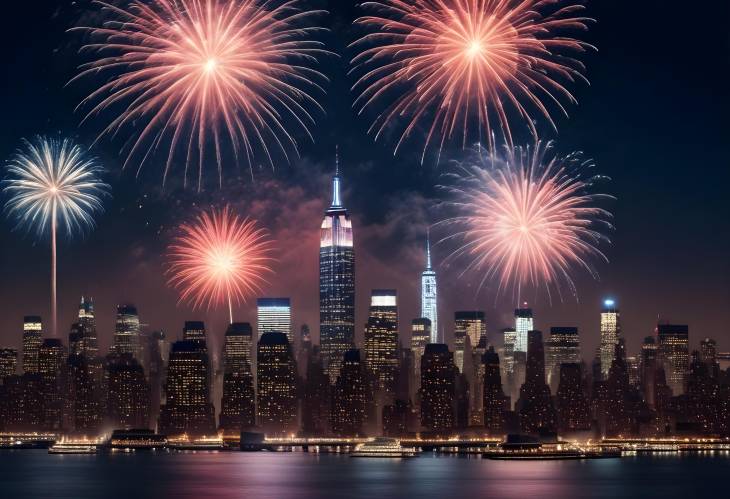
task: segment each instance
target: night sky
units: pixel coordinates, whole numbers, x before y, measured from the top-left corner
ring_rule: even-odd
[[[578,302],[570,296],[550,302],[544,293],[528,295],[539,330],[558,325],[578,325],[587,359],[598,344],[598,315],[604,296],[617,299],[630,352],[635,352],[644,336],[651,334],[657,319],[689,324],[692,348],[705,336],[717,338],[721,350],[730,350],[730,210],[726,202],[730,175],[729,147],[730,3],[721,1],[595,0],[589,3],[589,14],[598,21],[583,38],[599,50],[584,57],[590,83],[570,86],[580,105],[568,107],[569,119],[557,114],[558,136],[543,122],[538,126],[544,139],[555,139],[559,152],[584,151],[612,181],[602,187],[618,199],[607,207],[616,215],[611,247],[603,247],[611,263],[598,263],[599,281],[577,272]],[[412,142],[394,158],[392,140],[375,141],[367,135],[368,119],[353,112],[348,45],[358,33],[350,26],[358,11],[353,0],[312,1],[332,13],[322,21],[333,30],[324,37],[330,49],[342,56],[325,59],[320,68],[331,78],[311,143],[301,136],[301,160],[256,168],[253,182],[246,166],[226,165],[224,189],[210,182],[202,193],[172,185],[161,189],[162,156],[146,166],[141,178],[135,179],[133,170],[121,172],[120,140],[103,139],[92,148],[107,169],[113,195],[93,232],[82,238],[62,241],[59,252],[59,330],[65,341],[80,295],[92,295],[96,303],[100,342],[105,349],[111,342],[116,304],[128,301],[137,305],[143,322],[177,339],[185,319],[206,319],[217,349],[226,324],[226,310],[194,311],[176,303],[177,295],[165,285],[162,254],[178,223],[189,218],[200,207],[230,203],[243,214],[257,218],[270,229],[278,246],[275,273],[266,287],[265,296],[292,296],[294,326],[307,323],[318,333],[318,227],[329,199],[335,147],[339,143],[345,190],[344,201],[354,219],[357,283],[357,338],[361,338],[371,289],[394,287],[399,291],[401,329],[407,339],[411,320],[419,315],[420,272],[423,265],[423,239],[440,191],[435,189],[450,159],[464,155],[459,148],[447,148],[439,164],[433,158],[420,165],[419,143]],[[88,1],[25,1],[3,5],[4,77],[0,84],[0,157],[7,158],[23,138],[39,133],[63,133],[91,145],[100,124],[78,125],[83,115],[73,109],[96,82],[88,80],[66,86],[84,59],[77,52],[84,38],[66,29],[96,18]],[[39,314],[49,319],[49,244],[13,230],[13,221],[0,220],[0,346],[20,347],[23,315]],[[458,269],[438,267],[441,321],[450,337],[454,309],[485,309],[491,341],[500,342],[496,332],[512,323],[513,298],[496,296],[489,286],[478,294],[472,279],[457,280]],[[255,322],[254,300],[236,310],[236,320]],[[434,258],[437,265],[448,248],[436,245]]]

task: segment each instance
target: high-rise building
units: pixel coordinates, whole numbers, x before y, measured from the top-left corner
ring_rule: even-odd
[[[686,389],[687,378],[689,371],[688,327],[688,325],[660,324],[656,328],[658,341],[658,356],[664,368],[666,375],[667,383],[675,396],[683,394]]]
[[[558,427],[561,433],[565,433],[590,430],[590,407],[589,402],[583,390],[582,383],[582,369],[580,363],[561,363],[559,366],[559,381],[556,396],[556,401],[558,417]]]
[[[445,344],[428,344],[421,360],[421,425],[429,431],[444,432],[451,430],[455,425],[455,388],[456,368],[453,361],[453,355]]]
[[[64,377],[64,370],[67,353],[60,339],[56,338],[45,338],[39,350],[39,374],[41,378],[41,394],[43,401],[43,426],[45,430],[57,431],[61,429],[64,404]]]
[[[2,348],[0,351],[0,381],[6,377],[15,375],[17,368],[18,354],[17,350],[10,348]]]
[[[93,299],[90,297],[87,298],[82,296],[79,307],[78,318],[78,324],[80,325],[82,334],[79,340],[79,348],[80,352],[90,358],[97,358],[99,350],[94,308]]]
[[[366,397],[366,385],[359,350],[354,349],[346,352],[338,378],[335,384],[333,393],[331,415],[330,413],[332,431],[336,435],[344,437],[360,436],[363,432],[363,425],[365,417]]]
[[[619,310],[616,308],[614,299],[606,299],[600,316],[600,347],[601,373],[602,379],[607,379],[614,357],[616,344],[621,336],[620,317]]]
[[[347,211],[343,206],[341,195],[341,179],[338,160],[332,188],[332,201],[324,216],[320,231],[320,255],[319,259],[320,269],[319,287],[320,297],[320,341],[321,353],[331,384],[335,384],[345,352],[354,347],[355,319],[355,262],[352,221]]]
[[[431,320],[427,318],[420,318],[412,320],[411,343],[411,349],[413,354],[414,378],[416,381],[414,388],[417,390],[420,385],[420,374],[421,358],[425,350],[426,345],[431,342]]]
[[[514,404],[517,399],[518,392],[521,385],[521,381],[517,379],[517,373],[515,361],[515,348],[517,340],[517,331],[513,328],[506,328],[502,330],[503,342],[503,347],[501,351],[501,366],[504,389],[510,401],[510,406]]]
[[[23,359],[22,364],[23,373],[33,374],[38,373],[38,353],[42,340],[42,322],[40,316],[24,316],[23,337]]]
[[[142,360],[142,352],[140,342],[140,322],[137,310],[134,305],[129,304],[117,306],[117,311],[114,335],[112,349],[114,353],[120,354],[130,354],[141,362]]]
[[[388,289],[374,289],[371,295],[371,303],[368,321],[365,328],[365,364],[370,376],[378,382],[378,387],[393,394],[396,371],[398,367],[398,321],[397,298],[396,290]]]
[[[252,326],[248,323],[232,323],[228,328],[225,334],[223,353],[223,387],[221,404],[220,427],[226,430],[238,431],[255,425],[255,394],[251,363],[252,341]]]
[[[520,398],[518,402],[518,409],[520,420],[520,425],[523,432],[529,434],[536,434],[542,432],[554,432],[557,428],[557,417],[549,388],[545,381],[545,363],[544,348],[541,331],[531,330],[528,334],[528,340],[525,381],[520,390]]]
[[[68,427],[80,433],[90,434],[99,430],[103,421],[103,413],[101,393],[101,378],[103,374],[103,368],[101,360],[97,357],[93,357],[86,353],[70,354],[67,360],[68,375],[67,380],[68,385],[67,394],[68,400],[67,423]],[[88,349],[84,352],[94,352]]]
[[[421,277],[421,316],[430,319],[431,323],[431,336],[430,343],[439,343],[438,317],[438,303],[437,280],[436,272],[432,268],[430,244],[430,238],[427,234],[426,243],[426,265]]]
[[[486,325],[484,312],[480,311],[457,311],[454,315],[455,326],[454,333],[454,360],[456,365],[460,372],[464,373],[464,361],[465,343],[468,339],[472,349],[476,348],[482,338],[486,338]]]
[[[278,434],[294,431],[296,427],[297,406],[296,389],[296,375],[294,361],[289,341],[283,332],[266,332],[259,338],[257,353],[257,410],[258,422],[266,432]]]
[[[145,376],[144,370],[138,359],[131,352],[121,353],[112,353],[107,357],[108,385],[108,405],[107,409],[109,421],[115,429],[149,428],[150,422],[150,387]]]
[[[272,332],[279,332],[286,335],[290,347],[292,347],[294,340],[291,319],[291,306],[289,298],[259,298],[257,301],[257,330],[259,340],[265,333]]]
[[[205,325],[203,321],[185,321],[183,331],[183,341],[204,341],[206,338],[206,334]]]
[[[515,325],[516,337],[514,349],[515,352],[527,352],[528,332],[534,329],[534,321],[532,309],[526,307],[526,302],[523,307],[515,309]]]
[[[329,434],[330,422],[330,417],[333,401],[331,397],[332,386],[330,385],[329,378],[325,370],[319,346],[312,346],[310,350],[303,350],[306,354],[304,359],[305,369],[305,381],[303,390],[302,409],[302,420],[301,429],[304,436],[320,436]]]
[[[700,343],[700,361],[708,367],[710,376],[717,377],[719,366],[717,360],[717,348],[716,341],[711,338],[704,338]]]
[[[552,327],[550,331],[550,336],[545,345],[546,355],[546,378],[552,392],[556,392],[560,378],[560,366],[565,363],[580,363],[581,359],[578,328],[574,327]]]
[[[169,435],[177,435],[185,433],[189,435],[211,435],[215,430],[215,419],[214,408],[210,401],[209,361],[204,339],[193,339],[174,342],[170,349],[165,386],[165,404],[160,407],[159,426],[160,431]]]
[[[652,410],[655,406],[655,395],[657,364],[657,347],[655,339],[652,335],[645,338],[641,348],[640,377],[641,391],[645,402]]]
[[[501,378],[500,365],[500,359],[494,348],[490,346],[484,355],[482,360],[485,367],[483,395],[484,426],[490,435],[501,435],[504,430],[504,414],[507,409],[507,400],[503,390]]]

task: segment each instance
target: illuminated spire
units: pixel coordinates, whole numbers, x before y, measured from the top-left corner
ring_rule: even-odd
[[[339,148],[337,145],[336,150],[336,167],[335,174],[333,178],[332,201],[330,209],[340,209],[342,208],[340,188],[340,182],[341,182],[339,170]]]
[[[426,270],[432,270],[431,258],[430,243],[430,230],[431,229],[427,228],[426,249]]]

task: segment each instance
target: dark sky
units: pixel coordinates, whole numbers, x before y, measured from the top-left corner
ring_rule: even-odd
[[[578,302],[571,298],[550,302],[543,293],[531,300],[538,328],[574,324],[580,327],[585,356],[590,358],[598,340],[598,315],[603,297],[613,296],[619,304],[630,351],[636,351],[642,338],[651,333],[657,319],[689,324],[692,345],[707,335],[717,339],[721,349],[730,350],[730,226],[727,193],[730,177],[728,137],[730,53],[728,1],[595,0],[589,4],[589,14],[598,21],[583,38],[599,48],[585,57],[590,83],[571,86],[580,104],[568,108],[570,118],[557,118],[559,136],[541,123],[541,135],[556,139],[559,152],[584,151],[612,181],[603,187],[618,198],[609,208],[616,214],[612,245],[604,249],[611,263],[597,265],[601,281],[577,273]],[[345,201],[354,219],[357,259],[357,324],[364,324],[370,288],[396,287],[400,297],[402,330],[417,316],[424,233],[445,161],[420,164],[417,143],[393,158],[391,141],[374,142],[367,132],[368,121],[352,112],[347,44],[356,37],[350,23],[357,13],[352,0],[330,0],[325,22],[333,31],[326,39],[330,49],[343,55],[324,62],[322,68],[332,80],[322,101],[326,111],[314,129],[315,144],[302,140],[301,159],[257,172],[253,183],[247,173],[229,169],[224,190],[209,185],[203,193],[160,187],[160,159],[150,164],[138,181],[131,171],[120,172],[120,142],[104,139],[93,150],[106,166],[114,197],[98,220],[98,228],[85,238],[61,242],[59,257],[59,324],[64,340],[81,294],[95,297],[102,346],[110,344],[116,304],[134,301],[144,322],[177,337],[185,319],[204,318],[218,343],[225,325],[225,311],[197,312],[176,304],[177,295],[165,286],[161,256],[176,224],[190,217],[198,207],[229,202],[243,213],[259,218],[272,232],[278,245],[276,272],[264,294],[293,297],[295,325],[308,322],[316,333],[318,322],[317,268],[318,228],[328,197],[335,145],[339,143],[346,187]],[[90,145],[99,127],[95,125],[78,126],[82,116],[73,109],[95,82],[87,80],[65,87],[82,59],[77,53],[82,38],[65,30],[91,16],[89,2],[9,2],[3,9],[4,78],[0,82],[0,157],[9,157],[21,138],[40,133],[64,133]],[[12,231],[13,224],[4,218],[0,222],[0,345],[19,347],[23,314],[49,315],[49,244]],[[449,333],[454,309],[486,309],[491,337],[511,322],[512,298],[496,298],[488,289],[479,294],[453,270],[439,268],[442,323]],[[252,304],[239,308],[236,319],[256,321]],[[450,148],[444,156],[458,158],[462,151]],[[445,248],[435,248],[436,262],[444,256]]]

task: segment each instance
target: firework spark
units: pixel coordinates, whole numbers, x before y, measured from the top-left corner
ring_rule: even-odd
[[[168,268],[169,284],[180,291],[180,300],[189,302],[196,308],[204,306],[211,308],[224,303],[228,305],[230,322],[233,322],[233,304],[238,304],[254,293],[260,291],[264,279],[263,274],[271,272],[269,255],[272,248],[266,230],[257,227],[256,221],[241,218],[226,207],[221,210],[213,210],[201,213],[194,222],[180,226],[180,234],[168,248]]]
[[[395,152],[418,125],[427,126],[423,155],[432,141],[439,141],[439,151],[447,140],[460,135],[463,148],[476,125],[476,139],[493,145],[493,127],[498,124],[507,143],[512,144],[509,115],[519,115],[537,140],[534,117],[542,116],[554,127],[547,101],[566,113],[561,101],[576,102],[562,82],[583,79],[584,66],[572,55],[585,51],[591,45],[559,33],[569,30],[585,30],[591,20],[580,15],[584,7],[579,0],[380,0],[362,4],[374,14],[360,18],[356,21],[370,32],[352,44],[360,51],[353,59],[353,71],[363,72],[353,88],[360,92],[355,104],[360,113],[382,101],[388,102],[369,128],[378,138],[388,126],[405,118],[405,126],[395,148]]]
[[[6,211],[17,219],[18,226],[33,230],[41,237],[50,232],[51,240],[51,306],[53,336],[57,335],[56,277],[57,245],[56,241],[59,224],[69,236],[94,226],[93,214],[102,210],[101,198],[108,193],[109,186],[101,181],[100,176],[103,170],[94,158],[89,157],[83,148],[66,139],[60,140],[38,136],[33,142],[24,140],[22,146],[8,162],[4,190],[9,197],[5,207]]]
[[[137,128],[128,144],[125,167],[135,158],[140,158],[137,170],[138,176],[144,163],[164,142],[168,145],[163,184],[171,170],[178,148],[185,149],[183,182],[187,185],[188,169],[197,163],[199,191],[202,183],[206,147],[212,150],[217,161],[219,184],[222,184],[222,157],[226,148],[238,159],[243,154],[251,167],[256,156],[262,153],[273,167],[272,148],[281,151],[286,159],[289,146],[296,152],[297,143],[290,129],[292,124],[311,137],[308,128],[315,122],[307,108],[322,108],[311,94],[322,91],[320,83],[327,79],[313,67],[319,56],[327,52],[311,37],[322,28],[304,25],[324,11],[302,10],[301,0],[131,0],[126,8],[96,1],[112,16],[102,27],[76,28],[90,33],[92,42],[81,50],[94,54],[95,60],[81,66],[80,74],[75,79],[105,74],[110,78],[78,105],[88,110],[85,120],[104,111],[117,113],[100,135],[115,135],[124,127]]]
[[[583,268],[596,277],[590,261],[595,258],[606,260],[605,256],[598,248],[600,242],[610,242],[600,229],[611,229],[611,213],[596,206],[596,202],[612,196],[591,193],[592,184],[603,177],[584,177],[582,173],[593,165],[578,152],[563,157],[553,154],[552,144],[538,142],[535,147],[508,148],[504,159],[499,159],[496,154],[480,155],[481,164],[462,167],[459,171],[448,175],[453,182],[444,188],[450,199],[443,205],[457,214],[440,222],[450,233],[445,239],[457,240],[460,245],[446,260],[465,258],[468,262],[463,273],[484,272],[480,287],[489,279],[496,278],[499,282],[498,293],[513,285],[519,295],[521,288],[528,286],[560,290],[561,284],[567,284],[574,295],[576,290],[571,275],[573,267]]]

